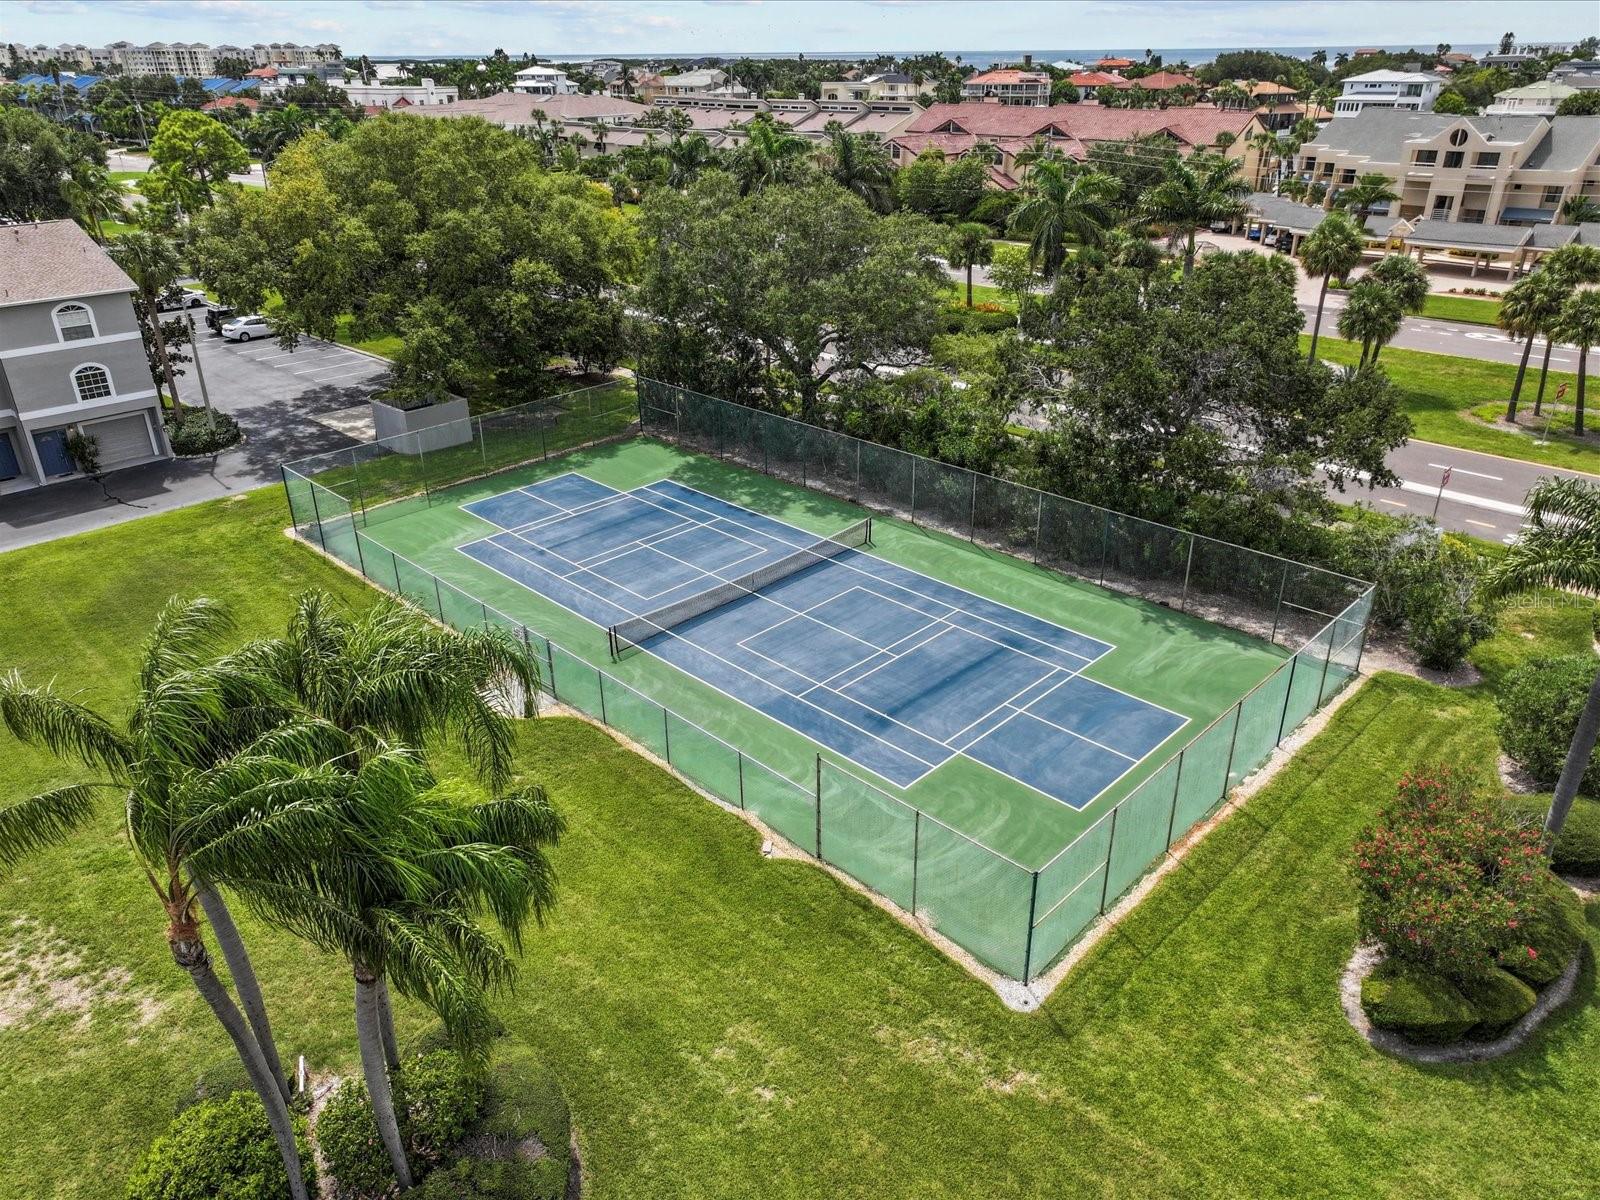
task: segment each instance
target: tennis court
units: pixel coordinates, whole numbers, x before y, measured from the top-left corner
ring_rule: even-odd
[[[1084,808],[1188,722],[1175,712],[1080,674],[1114,645],[878,558],[865,550],[872,522],[860,521],[827,539],[669,479],[623,493],[575,471],[464,504],[464,510],[504,531],[460,546],[462,553],[614,634],[613,652],[636,649],[651,653],[901,788],[908,788],[959,753],[1074,809]]]

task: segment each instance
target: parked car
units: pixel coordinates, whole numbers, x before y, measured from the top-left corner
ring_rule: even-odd
[[[191,308],[203,306],[208,303],[207,297],[202,290],[174,286],[162,294],[158,301],[157,306],[159,312],[179,311]]]
[[[266,317],[259,314],[252,314],[233,318],[222,326],[221,333],[225,340],[247,342],[254,338],[270,336],[273,331]]]
[[[218,303],[210,303],[207,308],[204,320],[205,324],[213,333],[221,334],[223,326],[233,319],[236,314],[235,308]]]

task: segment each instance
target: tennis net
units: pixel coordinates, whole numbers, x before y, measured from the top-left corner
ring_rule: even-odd
[[[868,517],[829,537],[820,539],[750,573],[652,611],[620,622],[608,628],[608,638],[612,656],[617,659],[652,638],[695,618],[770,586],[779,581],[844,553],[870,544],[872,518]]]

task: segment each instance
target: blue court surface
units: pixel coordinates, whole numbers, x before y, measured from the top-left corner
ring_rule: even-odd
[[[1080,674],[1114,646],[857,550],[848,548],[640,643],[643,649],[900,787],[908,787],[953,756],[962,754],[1075,809],[1086,806],[1186,723],[1186,718]],[[501,531],[459,547],[462,553],[603,628],[707,591],[816,544],[816,535],[668,479],[623,493],[574,472],[462,506]]]

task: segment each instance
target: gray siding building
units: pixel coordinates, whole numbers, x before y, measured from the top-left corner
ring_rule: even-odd
[[[94,439],[102,471],[171,456],[132,301],[133,281],[71,220],[0,226],[0,495],[52,483],[81,474],[67,449],[68,434],[75,431]]]

